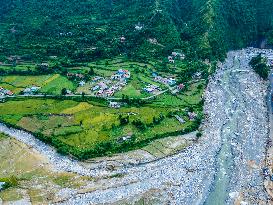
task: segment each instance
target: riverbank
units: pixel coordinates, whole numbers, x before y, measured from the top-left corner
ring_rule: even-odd
[[[203,135],[199,141],[172,155],[161,159],[145,163],[120,167],[115,171],[99,169],[95,170],[84,166],[76,161],[59,155],[52,149],[26,133],[0,125],[0,132],[4,132],[29,145],[56,162],[54,165],[55,169],[70,171],[89,176],[102,176],[80,189],[66,189],[66,194],[61,201],[55,204],[87,204],[120,203],[128,201],[131,203],[144,197],[157,198],[159,204],[222,204],[246,203],[251,204],[267,204],[269,199],[264,189],[261,171],[265,164],[266,146],[268,139],[268,112],[266,104],[266,97],[267,85],[253,71],[248,64],[251,58],[263,50],[249,48],[238,51],[229,52],[226,60],[210,80],[204,95],[205,102],[204,109],[206,118],[202,127]],[[65,190],[60,190],[58,195],[62,195]],[[108,175],[112,173],[112,177],[102,177]]]
[[[273,71],[272,69],[269,78],[270,85],[268,91],[268,100],[269,118],[269,122],[270,128],[269,133],[270,139],[269,137],[267,148],[266,167],[269,168],[270,172],[270,174],[273,174],[272,172],[273,168],[273,127],[273,103],[272,99],[273,95]],[[272,204],[273,202],[273,183],[270,179],[269,177],[265,177],[264,185],[267,192],[270,195],[271,199]]]
[[[161,203],[182,204],[231,204],[235,203],[262,204],[267,204],[269,198],[263,187],[263,178],[261,174],[261,169],[264,165],[268,135],[268,123],[266,101],[265,97],[267,85],[256,75],[248,65],[249,60],[261,50],[245,49],[241,51],[229,52],[227,60],[211,79],[205,94],[205,104],[206,120],[203,127],[203,136],[198,143],[187,148],[183,152],[156,162],[124,170],[124,177],[105,181],[109,187],[98,190],[75,195],[62,204],[77,203],[83,204],[87,201],[93,203],[108,203],[123,200],[127,198],[136,198],[143,197],[149,192],[153,197],[152,190],[157,190],[158,198],[162,199]]]

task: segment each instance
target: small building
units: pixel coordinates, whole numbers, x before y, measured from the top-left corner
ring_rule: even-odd
[[[84,79],[86,77],[82,74],[76,74],[76,77],[80,79]]]
[[[180,54],[180,60],[184,60],[186,56],[184,55],[186,54]]]
[[[108,88],[108,84],[107,86],[104,82],[100,82],[99,84],[98,82],[98,86],[103,90],[109,89]]]
[[[94,82],[96,82],[103,79],[103,77],[97,76],[96,76],[91,80]]]
[[[86,83],[84,81],[80,81],[79,84],[79,86],[83,87]]]
[[[67,77],[70,78],[68,77],[73,77],[75,75],[72,73],[67,73]]]
[[[200,72],[196,72],[195,74],[194,72],[193,78],[196,79],[200,79],[202,77],[202,73]]]
[[[126,39],[123,35],[121,38],[120,36],[120,39],[121,43],[125,43]]]
[[[93,91],[95,91],[99,89],[101,87],[97,85],[93,87],[92,90]]]
[[[98,96],[101,96],[104,92],[104,90],[100,89],[97,93]]]
[[[120,143],[130,140],[132,138],[132,134],[126,136],[124,136],[118,139],[118,143]]]
[[[176,84],[176,80],[173,78],[169,78],[168,81],[167,81],[169,85],[172,85]]]
[[[72,93],[72,91],[67,89],[66,92],[67,95],[71,95]]]
[[[169,61],[174,59],[173,58],[172,56],[168,56],[168,59]]]
[[[195,120],[197,116],[198,115],[194,112],[188,112],[188,116],[191,121]]]
[[[28,95],[32,94],[32,92],[30,88],[25,88],[23,91],[24,95]]]
[[[172,52],[172,56],[176,57],[177,56],[177,52]]]
[[[143,26],[139,24],[137,25],[135,25],[135,30],[139,31],[143,29]]]
[[[155,85],[149,85],[144,88],[142,89],[145,91],[149,93],[151,93],[155,91],[160,89],[159,86]]]
[[[185,122],[185,120],[178,115],[175,115],[175,118],[182,124],[186,123]]]
[[[15,94],[11,91],[9,90],[5,93],[9,96],[11,96]]]
[[[6,183],[7,182],[0,182],[0,191],[3,190]]]
[[[157,39],[153,38],[149,38],[148,41],[152,44],[158,44],[158,43]]]
[[[42,88],[37,86],[34,86],[26,88],[23,90],[24,95],[31,95],[37,93],[39,89],[40,89]]]
[[[30,88],[32,92],[36,92],[42,87],[35,86],[33,86]]]
[[[117,102],[110,102],[109,105],[110,108],[120,108],[121,106],[121,104]]]
[[[179,84],[177,87],[178,90],[183,90],[185,87],[185,85],[183,84]]]
[[[155,72],[153,72],[152,75],[154,77],[158,76],[159,75]]]
[[[114,94],[114,90],[110,89],[106,91],[107,96],[112,96]]]

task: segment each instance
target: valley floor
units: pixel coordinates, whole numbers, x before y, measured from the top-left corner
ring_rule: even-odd
[[[60,189],[58,194],[63,196],[62,200],[53,202],[57,204],[102,204],[106,203],[123,204],[141,204],[145,201],[149,204],[206,204],[210,205],[217,204],[269,204],[269,197],[264,188],[264,180],[261,170],[265,165],[266,147],[268,139],[268,112],[266,104],[266,97],[267,85],[253,72],[248,63],[254,55],[258,54],[261,50],[249,48],[238,51],[229,52],[226,60],[211,79],[205,93],[205,105],[204,109],[206,117],[203,127],[203,137],[195,144],[188,146],[184,150],[167,157],[147,163],[135,164],[128,166],[121,166],[113,171],[113,175],[109,177],[109,170],[105,172],[101,169],[94,169],[84,166],[76,161],[61,157],[55,153],[53,149],[33,141],[33,136],[20,135],[19,131],[7,129],[4,125],[0,125],[0,131],[8,134],[27,144],[32,146],[43,154],[56,157],[55,169],[59,170],[76,172],[81,175],[97,176],[96,180],[90,181],[79,188],[72,187]],[[262,50],[266,53],[271,51]],[[50,156],[49,161],[53,161]]]

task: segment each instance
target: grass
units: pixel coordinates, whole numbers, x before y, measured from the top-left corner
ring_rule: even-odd
[[[148,104],[138,106],[124,106],[118,110],[110,108],[105,105],[91,101],[89,102],[77,102],[72,100],[34,99],[20,99],[10,100],[4,103],[0,103],[0,120],[11,125],[27,130],[40,136],[41,135],[51,142],[56,142],[55,146],[63,145],[68,146],[68,151],[75,149],[82,151],[85,150],[91,150],[101,146],[102,143],[117,143],[122,136],[134,135],[135,144],[141,144],[157,137],[171,135],[187,128],[191,128],[194,123],[185,117],[186,123],[182,124],[169,113],[180,113],[189,106],[198,107],[204,86],[204,82],[200,81],[189,86],[189,89],[178,95],[173,95],[167,92],[158,96],[154,100],[150,100]],[[87,65],[94,67],[96,74],[107,76],[111,75],[120,68],[131,70],[131,78],[128,82],[128,85],[114,95],[117,97],[121,97],[125,95],[131,98],[144,98],[151,95],[142,91],[147,84],[154,84],[166,89],[164,85],[154,82],[150,73],[153,68],[152,63],[147,64],[132,62],[122,58],[117,58],[110,60],[103,60]],[[16,88],[23,87],[30,84],[34,84],[42,87],[41,92],[58,95],[63,87],[71,90],[75,90],[75,84],[59,74],[54,75],[32,76],[9,76],[1,77],[1,81]],[[85,72],[87,67],[70,68],[70,72]],[[141,129],[136,127],[133,122],[139,120],[146,126],[146,129]],[[120,124],[120,116],[123,118],[129,116],[129,123],[124,125]],[[161,115],[165,117],[158,124],[154,124],[154,119],[158,119]],[[200,112],[200,108],[196,108],[195,112]]]
[[[59,76],[50,81],[51,82],[45,85],[41,88],[40,92],[56,95],[60,95],[63,88],[65,88],[69,90],[75,90],[76,87],[74,83],[70,81],[65,77],[58,75]]]
[[[180,112],[189,105],[190,102],[195,105],[199,103],[202,89],[197,89],[198,85],[202,85],[201,83],[197,83],[191,86],[190,90],[178,96],[179,97],[166,93],[158,96],[156,100],[150,102],[150,104],[138,107],[131,106],[123,107],[118,110],[90,102],[78,102],[71,100],[37,99],[19,100],[11,100],[0,104],[0,120],[15,126],[20,127],[33,133],[40,133],[47,137],[56,139],[72,148],[82,149],[93,149],[99,144],[107,142],[117,142],[120,137],[133,134],[136,138],[136,142],[140,143],[149,139],[153,139],[157,135],[164,136],[168,133],[174,133],[192,126],[193,122],[186,118],[186,124],[181,124],[173,117],[167,117],[172,112]],[[154,118],[159,118],[160,114],[166,117],[157,125],[152,126],[142,131],[131,123],[137,119],[148,125],[152,124]],[[133,80],[130,87],[129,85],[123,93],[137,97],[140,95],[133,86]],[[129,116],[129,124],[121,126],[119,118],[120,115],[124,117]],[[51,76],[51,78],[47,78],[49,85],[59,78]]]
[[[0,133],[0,141],[6,139],[7,139],[8,136],[4,134]]]
[[[58,75],[60,74],[55,74],[53,75],[49,75],[29,76],[18,76],[20,75],[4,76],[0,77],[0,86],[11,90],[17,94],[21,91],[28,87],[30,87],[34,85],[37,86],[41,87],[40,93],[41,92],[51,94],[60,95],[61,93],[62,88],[66,88],[71,90],[75,90],[75,85],[65,77]]]
[[[0,197],[3,201],[3,204],[9,204],[9,202],[14,202],[14,201],[23,199],[23,196],[29,196],[32,204],[47,204],[55,199],[55,197],[53,193],[57,193],[59,189],[67,187],[72,188],[78,188],[85,184],[90,179],[78,176],[75,179],[75,174],[67,173],[55,173],[51,171],[47,164],[48,162],[41,156],[32,150],[22,143],[12,138],[7,138],[2,134],[0,132],[0,156],[1,160],[0,167],[0,178],[9,178],[14,175],[18,180],[18,186],[13,186],[5,190],[0,192]]]
[[[135,88],[131,82],[130,84],[129,84],[124,88],[120,91],[118,92],[113,96],[118,97],[119,97],[119,98],[123,96],[123,95],[130,96],[132,98],[140,98],[145,96],[145,95],[141,93],[141,91]]]
[[[178,106],[187,106],[187,102],[185,100],[178,98],[175,96],[169,93],[165,93],[159,97],[157,97],[157,98],[153,104],[151,105],[154,106],[167,107],[171,107],[175,105]]]
[[[14,67],[10,65],[5,66],[1,65],[0,64],[0,69],[3,70],[8,70],[23,71],[29,71],[27,70],[35,71],[36,69],[36,65],[32,63],[28,63],[24,64],[20,64],[15,67]]]
[[[136,115],[129,115],[130,122],[139,119],[147,124],[151,124],[154,117],[159,117],[160,113],[166,116],[171,111],[177,110],[177,107],[173,108],[164,108],[147,106],[137,107],[124,107],[118,110],[113,109],[106,107],[92,105],[86,102],[78,102],[66,100],[62,101],[46,99],[28,99],[30,100],[10,101],[0,104],[1,120],[23,128],[34,133],[42,133],[47,136],[55,136],[66,144],[81,148],[91,148],[102,142],[105,142],[117,139],[129,133],[134,133],[139,141],[153,137],[156,134],[162,134],[165,132],[172,132],[184,128],[178,121],[173,118],[166,118],[161,124],[148,129],[144,131],[140,131],[130,123],[117,129],[112,129],[112,124],[119,128],[119,115],[126,116],[130,113],[134,113]]]
[[[42,114],[47,113],[47,114],[51,113],[52,114],[56,113],[57,114],[63,110],[70,107],[74,107],[80,103],[71,100],[67,100],[63,101],[47,99],[26,99],[28,100],[9,101],[0,104],[0,111],[1,115],[0,118],[4,115],[23,115]]]
[[[75,176],[71,174],[57,174],[57,175],[53,177],[53,179],[54,183],[62,187],[67,187],[71,181],[71,177]]]
[[[68,114],[75,114],[75,113],[90,109],[90,108],[94,106],[89,104],[90,103],[84,102],[82,102],[80,103],[74,107],[68,108],[62,111],[64,112],[61,113]]]

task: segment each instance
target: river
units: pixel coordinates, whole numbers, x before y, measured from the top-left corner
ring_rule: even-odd
[[[87,187],[93,191],[75,194],[75,190],[71,190],[71,196],[64,200],[61,204],[85,204],[112,203],[127,199],[131,202],[148,194],[160,200],[160,204],[181,204],[190,205],[199,204],[214,205],[231,204],[238,202],[252,204],[267,204],[268,197],[263,187],[263,178],[260,171],[264,165],[268,135],[268,113],[266,96],[267,86],[252,70],[247,64],[253,56],[262,51],[251,48],[229,52],[226,60],[210,80],[204,95],[205,101],[204,111],[206,115],[206,119],[202,127],[204,136],[195,144],[188,147],[176,155],[146,164],[119,168],[115,173],[122,173],[122,177],[102,178]],[[77,172],[82,175],[89,175],[96,174],[96,170],[86,169],[81,163],[59,155],[50,147],[38,141],[30,134],[17,130],[8,128],[0,123],[0,132],[4,132],[31,146],[47,157],[57,170]]]

